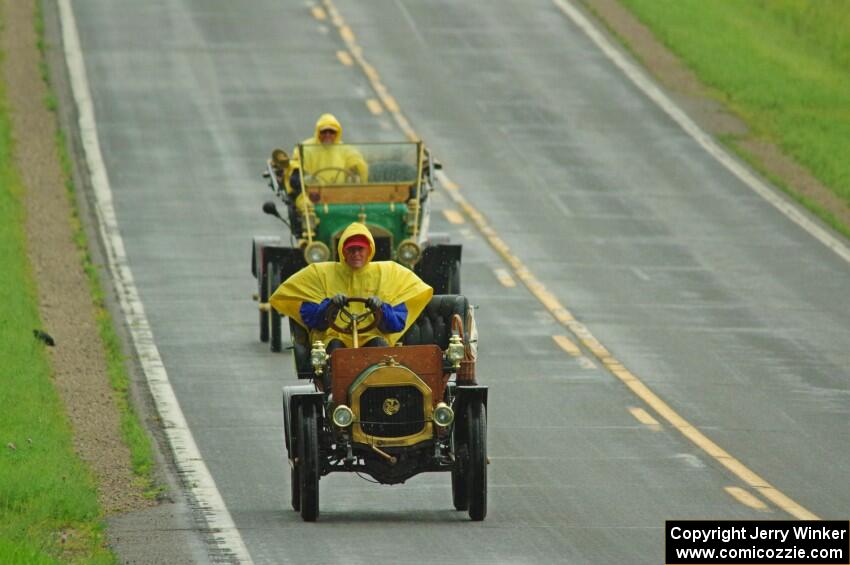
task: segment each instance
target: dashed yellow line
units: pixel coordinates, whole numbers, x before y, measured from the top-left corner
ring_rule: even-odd
[[[563,335],[552,335],[553,339],[556,343],[562,349],[570,355],[574,357],[578,357],[582,355],[580,348],[571,340],[567,336]]]
[[[737,487],[725,487],[724,490],[742,504],[759,511],[768,511],[769,509],[765,503],[760,500],[754,495],[744,489]]]
[[[444,188],[449,191],[455,191],[459,190],[459,186],[455,182],[451,181],[448,177],[443,176],[441,182]]]
[[[642,408],[636,407],[629,407],[628,410],[639,422],[654,431],[661,431],[662,427],[660,423]]]
[[[353,66],[353,60],[350,54],[346,51],[342,50],[338,50],[336,53],[337,57],[343,65],[348,66]]]
[[[516,287],[516,282],[508,271],[500,268],[493,269],[495,275],[497,279],[504,287],[508,288],[512,288]]]
[[[802,520],[815,520],[819,518],[781,492],[729,454],[683,418],[625,367],[560,303],[511,251],[509,247],[496,233],[481,213],[456,189],[446,191],[450,197],[470,219],[493,248],[513,270],[515,274],[559,322],[575,334],[586,348],[636,395],[689,440],[724,466],[730,472],[788,514]],[[373,88],[400,128],[410,140],[419,141],[418,135],[382,82],[376,70],[365,60],[361,47],[356,43],[354,34],[345,22],[332,0],[323,0],[324,5],[347,47],[370,81]],[[441,182],[446,187],[448,178],[440,172]],[[449,216],[448,211],[444,211],[449,222],[456,223]]]
[[[312,6],[311,11],[313,16],[316,20],[323,21],[327,19],[327,15],[323,8],[319,6]]]
[[[457,210],[451,209],[444,209],[442,212],[446,219],[452,224],[456,225],[460,225],[465,223],[464,217]]]
[[[371,98],[366,100],[366,103],[369,110],[373,115],[379,115],[383,113],[383,107],[380,102],[380,101],[376,99]]]

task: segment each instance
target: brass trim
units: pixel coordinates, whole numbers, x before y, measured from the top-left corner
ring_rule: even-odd
[[[378,364],[369,368],[354,381],[350,388],[351,403],[350,407],[354,414],[355,420],[352,429],[352,440],[356,443],[382,447],[409,446],[434,438],[433,421],[433,397],[431,388],[411,370],[401,365],[388,365]],[[365,433],[360,426],[360,398],[367,389],[388,386],[414,386],[422,393],[424,406],[423,415],[425,421],[422,430],[415,434],[399,437],[391,437],[373,436]]]

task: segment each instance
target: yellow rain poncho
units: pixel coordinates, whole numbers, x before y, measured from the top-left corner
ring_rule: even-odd
[[[303,175],[315,175],[322,184],[340,184],[346,182],[346,176],[342,171],[357,173],[359,177],[359,183],[368,183],[368,166],[362,155],[355,147],[341,145],[342,135],[342,126],[332,114],[326,113],[319,118],[316,124],[314,136],[303,141],[301,145],[309,145],[301,156],[297,146],[293,152],[294,159],[298,161]],[[337,135],[333,143],[321,144],[319,132],[325,129],[333,129],[337,131]]]
[[[410,270],[397,263],[389,261],[370,262],[374,255],[375,243],[367,227],[360,223],[354,223],[345,229],[338,243],[338,261],[310,264],[284,281],[270,298],[270,304],[280,313],[290,317],[299,324],[310,330],[300,317],[300,309],[303,302],[318,303],[339,293],[352,297],[367,298],[375,295],[385,303],[395,305],[405,302],[408,312],[404,329],[396,333],[384,335],[377,327],[359,336],[360,345],[375,337],[382,336],[393,346],[418,317],[433,295],[433,290]],[[370,243],[369,261],[360,269],[354,270],[345,261],[343,252],[344,241],[356,234],[365,235]],[[327,344],[330,339],[338,338],[348,347],[353,346],[351,335],[341,334],[330,328],[324,331],[311,330],[311,341],[320,339]],[[360,313],[366,311],[366,305],[352,302],[348,307],[351,312]],[[337,325],[345,326],[343,317],[337,317]]]

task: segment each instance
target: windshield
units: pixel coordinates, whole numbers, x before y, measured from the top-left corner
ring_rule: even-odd
[[[304,187],[327,186],[341,186],[376,184],[413,184],[417,182],[420,157],[420,144],[412,142],[397,142],[399,143],[313,144],[303,144],[299,146]]]

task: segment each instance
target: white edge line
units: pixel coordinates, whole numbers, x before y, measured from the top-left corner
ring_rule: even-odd
[[[571,4],[566,0],[552,0],[557,7],[572,20],[629,79],[649,98],[654,102],[702,147],[733,174],[787,217],[812,235],[846,261],[850,263],[850,248],[804,214],[795,206],[777,194],[774,190],[735,160],[706,133],[697,125],[635,65],[628,61],[596,27],[592,24]]]
[[[180,407],[157,348],[127,261],[112,202],[112,193],[98,140],[93,107],[76,24],[70,0],[59,0],[64,49],[73,93],[79,114],[79,127],[96,201],[95,210],[110,269],[120,304],[125,317],[146,378],[177,466],[184,482],[203,511],[204,518],[212,532],[217,549],[225,552],[247,565],[253,562],[209,471],[203,460]]]

